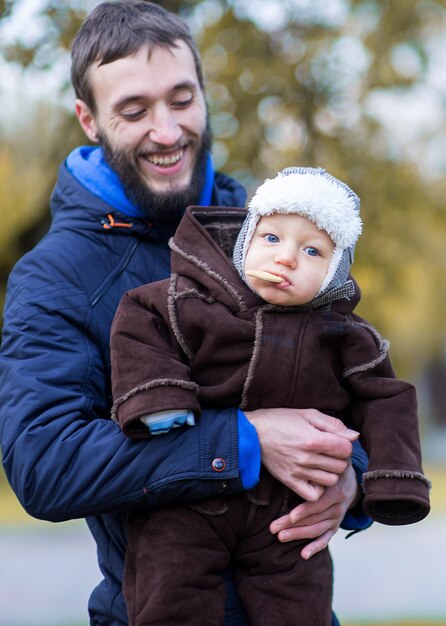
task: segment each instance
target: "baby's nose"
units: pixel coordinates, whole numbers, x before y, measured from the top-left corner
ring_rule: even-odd
[[[290,268],[291,269],[295,269],[297,265],[297,261],[295,256],[289,253],[285,252],[282,252],[277,254],[275,258],[275,262],[279,264]]]

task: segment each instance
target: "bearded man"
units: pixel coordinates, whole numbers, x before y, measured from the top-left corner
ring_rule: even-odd
[[[97,545],[99,565],[104,578],[92,593],[89,605],[90,623],[97,626],[126,626],[128,619],[121,588],[126,548],[126,516],[129,509],[237,493],[257,483],[261,462],[280,480],[308,500],[272,528],[280,541],[308,538],[304,559],[325,548],[344,518],[345,527],[360,528],[369,523],[357,505],[359,489],[351,463],[353,434],[338,421],[316,411],[264,410],[245,416],[238,409],[205,411],[196,427],[164,435],[162,442],[150,440],[135,442],[125,437],[111,418],[109,331],[121,295],[138,285],[168,277],[170,268],[168,241],[187,205],[245,206],[246,191],[234,180],[212,169],[211,142],[200,58],[188,27],[180,18],[150,2],[126,0],[99,4],[87,18],[74,39],[72,50],[72,81],[76,92],[75,112],[86,135],[94,145],[75,149],[62,164],[51,201],[52,221],[48,234],[16,264],[9,279],[0,360],[0,421],[3,464],[18,499],[30,515],[53,522],[85,517]],[[225,625],[246,624],[232,585],[231,572],[222,572],[228,588]],[[359,447],[353,446],[353,462],[358,473],[365,469],[365,455]]]

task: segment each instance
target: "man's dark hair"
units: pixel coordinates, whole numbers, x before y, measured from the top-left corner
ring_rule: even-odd
[[[199,84],[203,89],[203,76],[200,57],[196,44],[186,23],[178,16],[153,3],[139,0],[120,0],[113,2],[104,2],[95,7],[85,20],[74,39],[72,47],[72,62],[71,77],[76,96],[85,102],[94,114],[96,109],[88,71],[93,64],[103,65],[134,54],[143,47],[147,47],[149,56],[155,46],[170,48],[177,47],[177,40],[184,41],[191,51],[194,59]]]

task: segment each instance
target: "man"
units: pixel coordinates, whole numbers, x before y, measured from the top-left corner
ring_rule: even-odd
[[[61,166],[51,203],[53,219],[48,235],[16,265],[9,279],[0,363],[0,415],[3,461],[8,478],[24,508],[34,517],[54,521],[85,517],[97,544],[99,565],[105,578],[91,595],[89,607],[91,624],[113,626],[128,624],[120,587],[124,568],[126,510],[137,505],[147,509],[162,503],[236,493],[257,483],[260,461],[278,478],[309,501],[272,525],[280,541],[314,537],[305,549],[304,559],[327,546],[348,508],[357,503],[357,484],[350,462],[353,434],[339,422],[315,411],[263,410],[245,416],[236,410],[206,411],[195,428],[167,434],[162,441],[135,442],[125,438],[109,416],[111,403],[110,382],[109,331],[115,310],[124,292],[138,285],[169,276],[169,253],[167,242],[188,204],[243,206],[247,195],[234,180],[213,171],[210,155],[211,144],[199,54],[187,28],[180,19],[151,3],[130,0],[100,4],[92,11],[74,40],[72,54],[72,79],[76,94],[76,114],[87,137],[101,148],[82,147],[72,152]],[[221,573],[228,579],[227,625],[244,624],[228,572]],[[360,528],[368,523],[360,511],[349,527]],[[357,473],[364,469],[364,453],[357,447]]]

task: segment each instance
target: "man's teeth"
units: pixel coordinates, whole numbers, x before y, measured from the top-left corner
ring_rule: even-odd
[[[147,157],[147,160],[153,164],[159,166],[170,166],[178,162],[181,158],[183,154],[182,149],[176,153],[172,155],[168,156],[163,156],[151,155]]]

